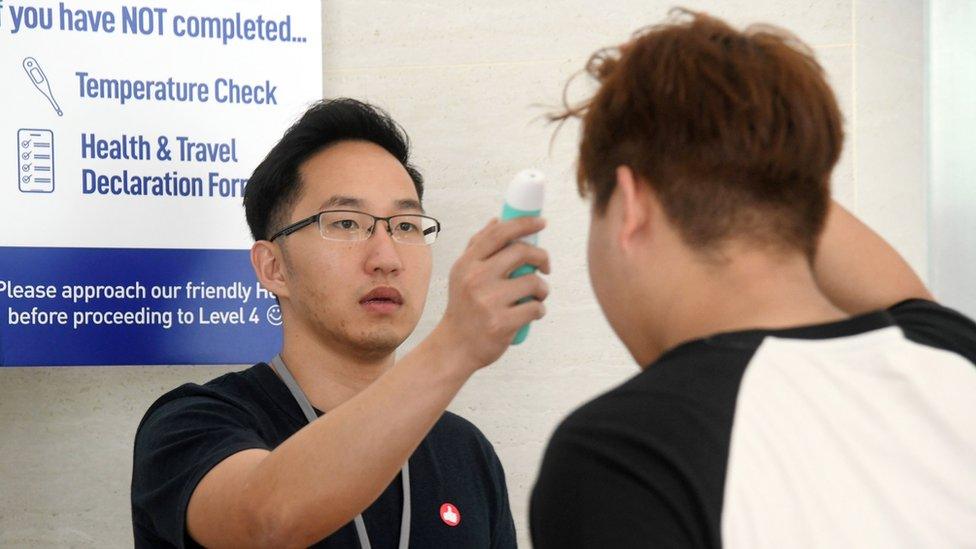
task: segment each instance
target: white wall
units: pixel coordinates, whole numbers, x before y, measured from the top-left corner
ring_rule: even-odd
[[[932,287],[937,296],[971,316],[976,318],[976,215],[976,131],[976,35],[972,32],[976,25],[976,3],[963,0],[932,0],[930,7],[929,32],[931,37],[929,45],[929,90],[931,186],[930,208],[931,276]]]
[[[592,296],[586,274],[584,244],[587,210],[572,184],[576,126],[567,125],[549,150],[553,128],[542,123],[543,105],[557,105],[564,83],[597,47],[623,42],[636,27],[662,20],[671,4],[662,1],[470,2],[439,0],[429,2],[326,0],[323,12],[325,95],[361,97],[387,108],[408,130],[428,182],[426,208],[442,219],[446,232],[436,246],[434,276],[427,310],[409,348],[428,332],[444,309],[447,272],[470,235],[500,209],[500,195],[511,175],[530,165],[546,170],[552,179],[546,214],[551,224],[541,239],[554,258],[548,318],[534,326],[528,342],[473,379],[450,407],[478,424],[494,444],[506,468],[513,511],[522,542],[527,546],[527,499],[546,440],[559,419],[578,404],[638,372],[611,333]],[[12,368],[0,370],[0,546],[89,545],[131,545],[128,497],[132,436],[143,411],[160,393],[185,381],[205,381],[235,367]],[[721,2],[684,2],[736,23],[769,22],[789,28],[814,47],[835,88],[846,117],[848,140],[834,180],[835,195],[894,243],[923,275],[926,271],[924,120],[924,2],[738,0]]]

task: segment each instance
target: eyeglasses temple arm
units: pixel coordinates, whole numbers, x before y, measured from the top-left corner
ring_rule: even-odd
[[[297,222],[282,229],[273,235],[268,241],[273,241],[277,238],[289,235],[310,224],[314,223],[317,219],[319,215],[317,212],[316,214]]]

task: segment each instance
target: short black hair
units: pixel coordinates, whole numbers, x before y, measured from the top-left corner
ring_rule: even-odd
[[[382,147],[402,164],[413,181],[419,200],[423,200],[423,177],[416,167],[409,163],[409,136],[383,109],[351,98],[338,98],[319,101],[309,108],[299,120],[291,126],[254,171],[246,186],[243,200],[247,222],[254,240],[265,240],[285,223],[288,209],[296,202],[301,193],[300,166],[308,159],[328,146],[344,141],[367,141]]]

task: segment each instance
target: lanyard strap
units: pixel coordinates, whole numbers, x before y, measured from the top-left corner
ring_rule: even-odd
[[[317,419],[317,415],[307,397],[278,354],[271,360],[271,367],[279,376],[285,384],[298,404],[309,423]],[[399,549],[408,549],[409,543],[411,515],[409,468],[408,461],[401,470],[403,489],[403,506],[401,516],[401,523]],[[361,548],[366,549],[372,549],[361,513],[355,517],[354,522]]]

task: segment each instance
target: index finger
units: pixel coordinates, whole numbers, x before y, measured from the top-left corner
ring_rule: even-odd
[[[473,238],[470,243],[469,251],[477,260],[485,259],[493,255],[514,240],[539,232],[545,227],[545,220],[538,217],[520,217],[491,225]]]
[[[470,238],[466,246],[466,251],[469,251],[472,246],[477,240],[482,235],[486,233],[490,228],[499,222],[498,217],[494,217],[489,220],[489,222]]]

